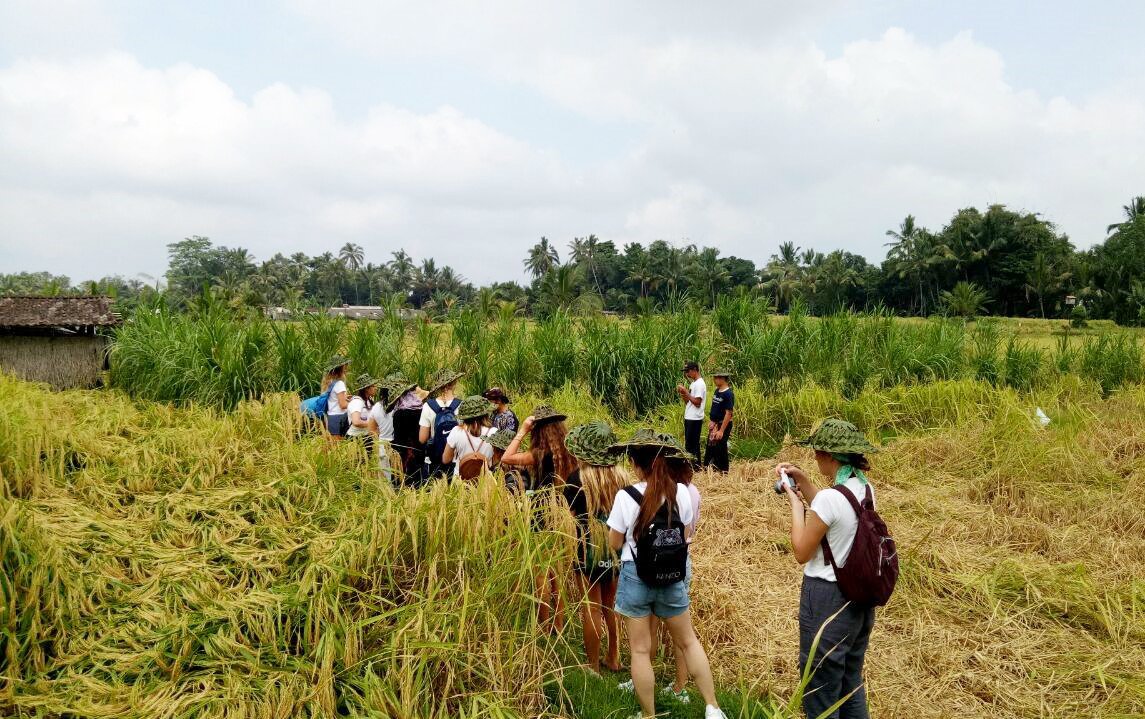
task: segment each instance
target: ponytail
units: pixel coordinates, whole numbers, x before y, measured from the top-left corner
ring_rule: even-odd
[[[633,456],[633,463],[638,477],[647,483],[639,513],[633,529],[633,537],[642,534],[653,520],[661,505],[667,503],[669,510],[669,518],[680,512],[676,502],[677,482],[667,460],[658,453],[652,454],[639,453]]]

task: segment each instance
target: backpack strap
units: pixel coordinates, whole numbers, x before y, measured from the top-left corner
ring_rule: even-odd
[[[836,485],[828,488],[839,491],[849,502],[856,514],[856,517],[860,517],[862,512],[862,508],[859,502],[851,490],[844,485]],[[820,542],[824,557],[828,562],[837,576],[838,568],[833,557],[826,533]]]
[[[633,486],[630,485],[623,488],[623,492],[624,490],[639,506],[643,500],[643,494],[637,489]]]
[[[455,413],[459,408],[461,403],[461,399],[455,397],[448,406],[449,412]]]
[[[435,397],[427,401],[427,404],[435,414],[440,414],[443,408]]]

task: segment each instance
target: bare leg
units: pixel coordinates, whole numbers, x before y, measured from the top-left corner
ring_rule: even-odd
[[[604,623],[608,633],[607,642],[607,650],[604,663],[607,668],[613,671],[620,671],[621,667],[619,653],[619,627],[617,617],[614,608],[617,586],[616,578],[611,578],[600,582],[600,600]]]
[[[584,647],[589,668],[596,673],[600,671],[600,652],[602,625],[601,615],[600,590],[599,586],[590,584],[589,579],[576,571],[576,580],[581,592],[581,611]]]
[[[674,642],[677,648],[682,651],[686,661],[688,671],[695,680],[698,688],[706,703],[713,706],[718,706],[714,690],[714,684],[707,656],[702,646],[697,639],[693,630],[690,617],[690,611],[686,611],[680,615],[665,620]]]
[[[638,619],[626,618],[631,657],[631,673],[635,693],[645,717],[653,717],[655,713],[654,694],[654,677],[651,659],[651,623],[648,617]]]
[[[538,623],[539,629],[543,632],[548,631],[551,616],[551,612],[549,590],[551,589],[547,573],[536,576],[536,589],[538,600]]]
[[[677,694],[684,690],[688,683],[689,675],[687,663],[683,649],[678,645],[674,643],[673,647],[674,659],[676,670],[676,677],[672,688]]]

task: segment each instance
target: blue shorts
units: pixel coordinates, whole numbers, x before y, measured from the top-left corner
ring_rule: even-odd
[[[337,436],[345,436],[349,428],[350,423],[348,414],[345,413],[336,415],[327,415],[326,420],[327,429],[330,435]]]
[[[631,618],[643,618],[653,614],[659,618],[666,619],[677,616],[688,610],[690,603],[687,582],[681,581],[666,587],[655,588],[647,586],[637,575],[634,562],[626,561],[621,564],[620,578],[615,601],[615,610],[621,615]]]

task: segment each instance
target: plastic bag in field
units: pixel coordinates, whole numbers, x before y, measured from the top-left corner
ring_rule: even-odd
[[[1042,427],[1048,426],[1051,422],[1050,419],[1040,407],[1038,407],[1035,412],[1036,418],[1039,423]]]

